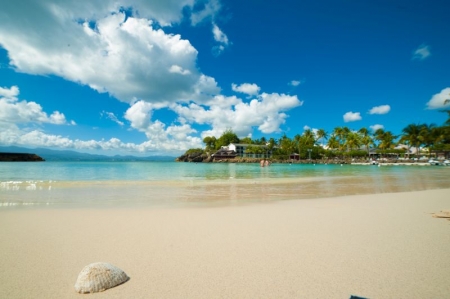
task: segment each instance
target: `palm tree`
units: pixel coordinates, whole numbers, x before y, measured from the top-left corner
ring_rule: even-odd
[[[422,142],[422,143],[424,146],[428,151],[428,157],[431,156],[431,152],[430,148],[434,142],[432,134],[432,130],[436,127],[434,124],[429,125],[427,124],[423,124],[420,128],[419,137]]]
[[[277,146],[277,143],[275,139],[274,138],[270,138],[268,142],[268,148],[271,152],[273,149],[273,148]]]
[[[300,156],[300,152],[302,143],[302,136],[300,134],[296,134],[294,137],[293,142],[295,144],[295,148],[297,151]]]
[[[403,134],[400,140],[400,142],[406,142],[408,147],[408,154],[409,156],[409,151],[411,147],[415,147],[417,156],[420,152],[420,147],[422,144],[422,140],[420,136],[423,125],[424,124],[411,124],[407,126],[402,130]]]
[[[322,140],[322,148],[324,144],[323,143],[324,139],[328,139],[328,133],[323,129],[318,129],[316,133],[317,140]]]
[[[344,149],[345,140],[347,136],[347,135],[350,131],[351,130],[347,127],[336,127],[334,130],[333,134],[335,135],[338,140],[340,145],[339,149],[342,150]]]
[[[279,144],[281,148],[283,153],[286,154],[287,158],[294,152],[296,146],[294,141],[284,135],[281,139],[280,138]]]
[[[446,127],[442,126],[438,127],[433,127],[430,132],[433,142],[432,146],[434,147],[438,145],[443,144],[445,143],[446,139],[448,139],[450,135]]]
[[[374,135],[374,140],[377,140],[378,141],[378,145],[380,144],[382,140],[385,133],[384,129],[380,129],[382,128],[378,129],[374,132],[373,137]]]
[[[450,110],[448,109],[444,110],[441,110],[441,112],[446,112],[448,114],[448,118],[444,124],[448,126],[450,126]],[[445,99],[444,101],[444,105],[448,104],[449,102],[450,104],[450,98],[449,99]],[[450,94],[448,95],[450,96]]]
[[[398,137],[394,135],[389,131],[386,131],[382,136],[381,142],[380,142],[379,146],[380,148],[385,150],[386,149],[393,148],[394,146],[394,140]]]
[[[370,146],[375,144],[371,136],[369,135],[365,135],[361,136],[361,144],[365,146],[368,154],[370,157]]]
[[[448,118],[445,123],[447,126],[450,126],[450,110],[444,110],[444,113],[445,111],[448,115]]]
[[[361,139],[361,135],[360,135],[356,132],[351,131],[351,132],[348,133],[347,136],[345,144],[346,148],[351,150],[360,148],[361,144],[362,144]]]
[[[358,132],[360,134],[364,137],[364,136],[368,136],[369,134],[369,130],[367,128],[363,127],[359,129]]]
[[[303,139],[305,146],[310,147],[314,146],[316,142],[316,140],[315,135],[311,129],[306,129],[308,130],[305,130],[302,137],[303,137]]]
[[[327,144],[328,148],[333,149],[338,149],[340,148],[340,144],[338,139],[336,135],[332,134]]]
[[[430,157],[431,155],[431,148],[445,138],[445,132],[438,127],[434,124],[423,124],[420,131],[419,136],[419,137],[425,146],[428,150],[429,154]]]

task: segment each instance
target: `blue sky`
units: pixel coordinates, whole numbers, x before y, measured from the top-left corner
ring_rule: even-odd
[[[351,129],[368,128],[383,128],[397,134],[409,123],[434,123],[440,126],[446,119],[446,114],[439,112],[446,98],[450,98],[450,22],[448,1],[358,1],[354,0],[292,1],[197,1],[193,0],[135,1],[106,0],[102,1],[52,0],[40,1],[22,0],[2,2],[0,30],[0,144],[74,150],[107,154],[176,155],[191,147],[203,147],[202,139],[206,136],[220,136],[223,131],[230,128],[241,137],[250,136],[254,138],[301,134],[305,128],[332,130],[339,126],[347,126]]]

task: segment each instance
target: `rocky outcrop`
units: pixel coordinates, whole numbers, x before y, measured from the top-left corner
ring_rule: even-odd
[[[43,158],[35,154],[25,153],[0,153],[0,161],[7,162],[36,162],[45,161]]]
[[[194,153],[183,155],[177,158],[176,157],[176,162],[210,162],[212,161],[212,157],[210,155],[203,153],[199,152],[195,152],[197,153]]]

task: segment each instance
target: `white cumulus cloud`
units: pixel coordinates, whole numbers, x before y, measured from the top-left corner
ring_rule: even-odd
[[[184,150],[191,147],[201,147],[202,145],[201,139],[190,135],[197,132],[189,124],[173,125],[167,126],[159,120],[152,120],[153,111],[162,108],[163,106],[142,101],[138,101],[127,110],[124,117],[130,122],[132,127],[137,130],[146,134],[149,140],[147,144],[154,144],[169,150]]]
[[[0,88],[0,122],[5,122],[13,124],[18,124],[35,123],[39,124],[44,123],[56,124],[57,125],[66,124],[66,119],[63,113],[55,111],[49,115],[45,112],[43,110],[41,106],[35,102],[30,102],[24,100],[20,101],[15,97],[19,95],[19,89],[16,85],[10,88]]]
[[[343,115],[344,122],[349,122],[358,121],[362,119],[360,112],[348,112]]]
[[[188,75],[192,73],[188,70],[186,70],[181,67],[177,65],[173,65],[169,68],[169,72],[173,73],[177,73],[183,75]]]
[[[371,114],[387,114],[390,110],[391,109],[390,105],[379,105],[381,106],[377,106],[370,109],[368,113]]]
[[[432,96],[432,97],[427,103],[427,109],[438,109],[446,107],[450,107],[450,87],[447,87],[442,90],[438,93]]]
[[[14,98],[18,96],[20,92],[18,87],[17,86],[13,86],[9,88],[3,87],[5,88],[0,87],[0,97],[10,98]]]
[[[249,95],[256,95],[259,93],[260,89],[261,88],[257,85],[256,84],[244,83],[240,85],[234,84],[233,82],[232,87],[232,89],[233,91],[243,93]]]
[[[205,97],[204,90],[199,90],[205,75],[200,73],[196,65],[197,51],[188,40],[182,39],[180,35],[166,33],[164,29],[155,25],[156,20],[164,24],[170,21],[180,21],[182,5],[192,5],[194,1],[169,1],[166,5],[155,1],[132,1],[128,4],[139,11],[139,17],[126,15],[120,11],[120,1],[107,1],[103,4],[93,3],[86,5],[94,10],[81,10],[82,5],[77,1],[32,1],[24,0],[21,6],[27,6],[27,10],[19,11],[17,5],[5,4],[0,12],[0,18],[4,21],[0,29],[0,43],[8,52],[11,66],[21,72],[40,75],[55,75],[71,81],[87,85],[99,92],[107,92],[122,101],[131,103],[137,99],[142,99],[150,102],[196,100],[200,100]],[[209,80],[210,86],[201,86],[217,94],[220,90],[215,84],[215,80]],[[174,7],[180,10],[176,13],[168,13]],[[161,16],[153,13],[160,10]],[[146,15],[155,19],[142,17]]]
[[[215,105],[214,101],[209,102],[207,107],[193,103],[186,105],[179,104],[173,105],[172,109],[186,122],[210,125],[213,128],[202,133],[202,137],[213,135],[217,137],[227,129],[230,128],[240,136],[247,136],[252,133],[254,127],[264,133],[280,132],[280,126],[284,124],[288,115],[284,112],[304,104],[297,97],[283,94],[271,93],[272,94],[263,93],[249,102],[245,102],[235,97],[228,98],[230,101],[229,105],[224,105],[225,98],[220,99],[220,104]]]

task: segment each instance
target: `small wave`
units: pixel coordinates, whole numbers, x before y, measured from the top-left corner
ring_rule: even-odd
[[[4,181],[0,182],[0,190],[11,191],[25,190],[29,191],[42,190],[51,190],[51,183],[54,181],[41,181],[28,180],[24,181]]]
[[[48,202],[43,203],[29,202],[0,202],[0,208],[8,207],[25,206],[45,205],[50,205],[50,203]]]

